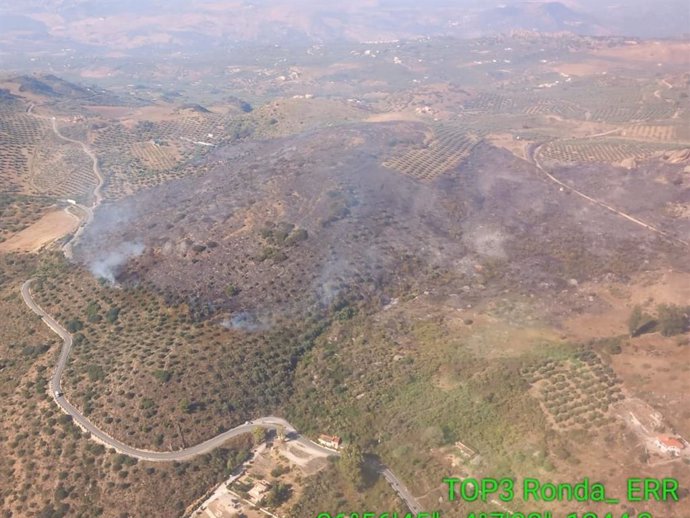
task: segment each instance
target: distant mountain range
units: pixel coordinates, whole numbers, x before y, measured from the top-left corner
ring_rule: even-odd
[[[421,2],[382,0],[354,0],[342,3],[308,0],[220,0],[212,1],[190,0],[31,0],[0,7],[0,50],[15,52],[52,50],[67,47],[126,53],[154,49],[207,49],[245,42],[276,43],[391,40],[430,36],[481,37],[517,30],[548,32],[568,31],[586,35],[679,36],[690,30],[690,3],[686,0],[630,0],[620,4],[610,0],[591,0],[482,2],[474,0],[433,0]]]

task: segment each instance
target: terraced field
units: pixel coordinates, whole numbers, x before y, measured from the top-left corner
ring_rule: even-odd
[[[434,134],[428,146],[410,151],[401,156],[392,158],[384,163],[385,166],[399,171],[414,178],[425,181],[431,180],[459,166],[477,144],[481,141],[481,137],[476,133],[469,133],[465,127],[439,126],[433,128]]]
[[[132,154],[149,168],[155,171],[164,171],[172,169],[179,163],[180,157],[178,151],[175,147],[165,144],[161,145],[154,141],[147,142],[137,142],[132,144],[131,149]]]
[[[536,98],[524,109],[524,113],[528,115],[546,115],[553,114],[558,115],[564,118],[584,118],[584,110],[576,104],[560,99],[552,99]]]
[[[635,139],[663,141],[675,141],[678,137],[677,127],[669,124],[667,125],[655,125],[637,124],[626,127],[621,133],[622,136]]]
[[[464,103],[464,109],[471,112],[494,113],[503,113],[511,111],[515,108],[516,104],[514,97],[488,92],[483,92]]]

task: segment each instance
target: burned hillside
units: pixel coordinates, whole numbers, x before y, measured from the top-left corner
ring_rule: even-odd
[[[306,310],[343,305],[346,300],[380,301],[400,293],[435,287],[440,290],[479,285],[475,297],[504,290],[557,292],[574,279],[581,281],[607,275],[624,277],[640,268],[644,261],[662,261],[658,237],[548,182],[533,165],[489,144],[479,144],[461,165],[430,181],[419,181],[382,165],[388,157],[423,144],[425,127],[419,124],[385,123],[322,129],[296,137],[225,147],[210,154],[201,165],[209,171],[197,178],[177,181],[140,193],[129,200],[101,207],[76,254],[97,276],[110,277],[125,285],[144,283],[165,294],[171,303],[187,302],[196,319],[228,314],[230,324],[262,327],[277,317],[294,317]]]

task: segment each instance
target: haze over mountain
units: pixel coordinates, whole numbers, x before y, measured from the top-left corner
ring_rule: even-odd
[[[173,49],[183,51],[219,49],[245,42],[278,44],[319,42],[388,40],[445,35],[467,38],[491,35],[517,30],[566,31],[590,35],[620,35],[646,37],[673,37],[686,33],[690,24],[690,5],[685,0],[666,0],[652,4],[636,0],[623,4],[610,0],[595,2],[591,0],[482,2],[471,0],[456,2],[437,0],[426,2],[379,0],[356,0],[343,4],[309,0],[263,0],[173,1],[144,0],[138,1],[51,0],[6,4],[0,8],[0,52],[23,52],[58,51],[66,48],[88,50],[96,54],[106,51],[123,53]]]

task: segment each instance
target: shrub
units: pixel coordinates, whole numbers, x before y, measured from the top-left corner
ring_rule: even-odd
[[[166,383],[171,379],[172,375],[169,371],[165,370],[156,370],[153,374],[157,379],[164,383]]]
[[[631,337],[635,337],[649,331],[655,322],[651,316],[643,312],[641,306],[635,305],[628,320],[628,329]]]
[[[87,318],[88,322],[92,323],[96,323],[102,320],[100,313],[100,306],[94,302],[90,302],[87,307]]]
[[[119,307],[111,307],[106,314],[106,318],[108,322],[112,324],[116,322],[118,320],[120,311],[121,311]]]
[[[684,333],[687,330],[689,321],[688,317],[687,308],[682,308],[675,305],[670,305],[662,304],[657,307],[659,329],[662,335],[667,336],[672,336]]]
[[[84,325],[83,322],[78,319],[73,319],[68,322],[66,326],[67,330],[71,333],[75,333],[83,329]]]

